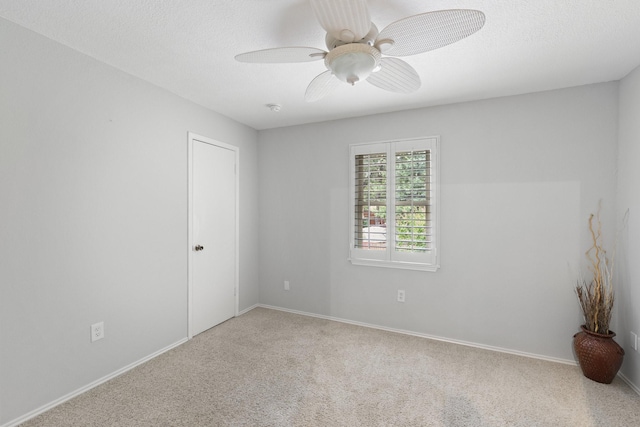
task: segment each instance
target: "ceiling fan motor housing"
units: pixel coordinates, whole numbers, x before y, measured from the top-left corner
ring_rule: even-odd
[[[371,23],[371,29],[361,40],[345,41],[343,33],[347,32],[346,37],[347,40],[351,38],[348,36],[349,30],[343,30],[341,33],[342,39],[334,37],[331,33],[327,32],[325,39],[325,43],[329,51],[339,46],[352,43],[368,44],[373,46],[379,33],[379,31],[375,24]]]
[[[325,65],[338,79],[352,85],[359,81],[365,80],[379,64],[381,58],[381,54],[379,50],[368,44],[353,43],[339,46],[328,52],[325,58]]]

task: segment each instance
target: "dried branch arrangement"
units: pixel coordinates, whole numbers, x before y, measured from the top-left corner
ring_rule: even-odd
[[[601,222],[598,211],[597,217],[591,214],[588,222],[592,240],[592,247],[585,253],[590,263],[589,269],[593,276],[592,282],[588,283],[582,278],[577,282],[576,291],[583,313],[587,330],[602,334],[609,334],[609,329],[614,301],[613,280],[613,263],[608,258],[602,244]],[[594,217],[597,222],[594,226]]]

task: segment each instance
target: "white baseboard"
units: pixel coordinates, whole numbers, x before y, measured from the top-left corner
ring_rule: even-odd
[[[628,379],[625,375],[620,372],[619,371],[618,375],[627,385],[639,395],[640,395],[640,388]]]
[[[112,373],[93,382],[70,393],[28,413],[1,426],[0,427],[14,427],[51,409],[79,395],[124,373],[186,342],[189,339],[185,338],[154,353],[128,365]]]
[[[236,315],[239,316],[240,316],[260,306],[259,304],[255,304],[241,311]]]
[[[530,353],[498,347],[448,338],[427,334],[377,325],[329,316],[295,310],[262,304],[258,304],[259,307],[292,313],[306,316],[319,318],[349,324],[408,335],[461,345],[503,353],[521,356],[541,360],[549,361],[557,363],[567,364],[577,366],[576,361]]]
[[[436,336],[361,322],[329,316],[263,304],[256,304],[239,312],[239,316],[259,307],[328,320],[365,327],[435,340],[482,349],[564,364],[577,365],[574,360],[562,359],[486,345]],[[93,388],[118,376],[188,341],[189,339],[185,338],[114,372],[68,394],[28,413],[1,426],[0,427],[14,427],[51,409]],[[621,378],[633,390],[640,396],[640,388],[633,383],[621,373],[617,373]]]
[[[390,328],[373,324],[348,320],[331,316],[322,315],[263,304],[258,304],[259,307],[312,317],[324,319],[376,329],[440,341],[503,353],[521,356],[535,359],[577,366],[577,362],[573,360],[552,357],[531,353],[491,346],[465,341],[457,340],[399,329]],[[630,388],[640,395],[640,388],[632,382],[623,374],[619,371],[618,375]]]

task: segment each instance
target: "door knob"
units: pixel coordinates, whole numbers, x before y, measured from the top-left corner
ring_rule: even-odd
[[[195,251],[201,251],[205,248],[201,245],[198,245],[194,247]]]

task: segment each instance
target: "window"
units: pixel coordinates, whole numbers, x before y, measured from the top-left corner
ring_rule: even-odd
[[[438,229],[437,203],[438,195],[438,165],[437,148],[439,137],[426,138],[366,144],[355,144],[350,147],[350,260],[353,264],[379,266],[434,271],[439,267],[437,255]]]

